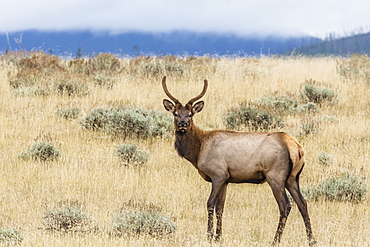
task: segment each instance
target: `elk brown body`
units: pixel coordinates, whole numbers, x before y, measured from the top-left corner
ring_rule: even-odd
[[[290,193],[297,205],[304,221],[309,244],[313,246],[316,242],[312,234],[311,225],[306,202],[300,191],[299,182],[299,176],[305,164],[303,147],[291,136],[282,132],[267,133],[261,132],[239,132],[227,130],[216,130],[206,131],[199,128],[193,123],[193,116],[202,110],[204,105],[203,101],[195,102],[204,96],[208,86],[208,81],[204,80],[203,91],[197,96],[192,99],[184,106],[174,97],[169,92],[166,85],[166,76],[162,77],[162,85],[166,94],[173,102],[163,99],[164,108],[173,114],[175,127],[175,148],[180,156],[191,162],[198,171],[201,177],[212,184],[212,190],[207,202],[208,218],[208,225],[207,234],[210,241],[220,239],[222,232],[222,217],[226,196],[227,184],[232,183],[250,183],[259,184],[266,181],[271,188],[279,208],[280,216],[277,230],[273,241],[273,245],[279,244],[291,207],[285,188]],[[214,232],[214,212],[217,220],[216,229]]]

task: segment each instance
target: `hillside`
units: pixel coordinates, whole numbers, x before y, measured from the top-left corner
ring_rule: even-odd
[[[370,33],[365,33],[343,38],[329,40],[314,44],[305,46],[295,50],[295,53],[301,54],[314,55],[347,55],[355,53],[366,54],[370,54]]]
[[[182,55],[186,54],[193,55],[233,55],[237,54],[248,55],[267,55],[282,54],[306,44],[318,42],[320,40],[310,37],[294,37],[296,38],[275,36],[261,37],[256,36],[242,37],[230,34],[221,35],[212,33],[179,32],[159,33],[148,33],[130,32],[118,34],[111,34],[107,32],[96,33],[87,31],[44,32],[33,30],[14,33],[9,33],[7,38],[6,33],[0,33],[0,52],[19,49],[32,50],[42,50],[48,53],[73,56],[80,55],[89,55],[102,52],[134,56],[141,55]]]

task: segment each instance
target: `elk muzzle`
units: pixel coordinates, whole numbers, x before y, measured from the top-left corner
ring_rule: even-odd
[[[179,131],[184,132],[188,131],[187,130],[188,124],[185,120],[180,120],[182,121],[179,121],[177,126]]]

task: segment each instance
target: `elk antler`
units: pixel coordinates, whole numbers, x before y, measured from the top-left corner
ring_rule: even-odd
[[[208,85],[208,81],[206,78],[204,81],[204,86],[202,91],[199,95],[195,97],[190,100],[189,100],[188,104],[192,105],[193,103],[203,97],[206,92]]]
[[[163,76],[162,81],[162,86],[164,90],[164,91],[166,94],[175,104],[180,103],[179,100],[172,96],[169,92],[166,85],[166,76]]]

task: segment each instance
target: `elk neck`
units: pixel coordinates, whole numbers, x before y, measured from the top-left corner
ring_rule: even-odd
[[[201,147],[202,140],[205,131],[202,130],[193,124],[191,128],[191,129],[186,132],[182,132],[176,131],[175,134],[176,138],[175,143],[175,148],[180,156],[191,162],[196,168],[199,154]]]

